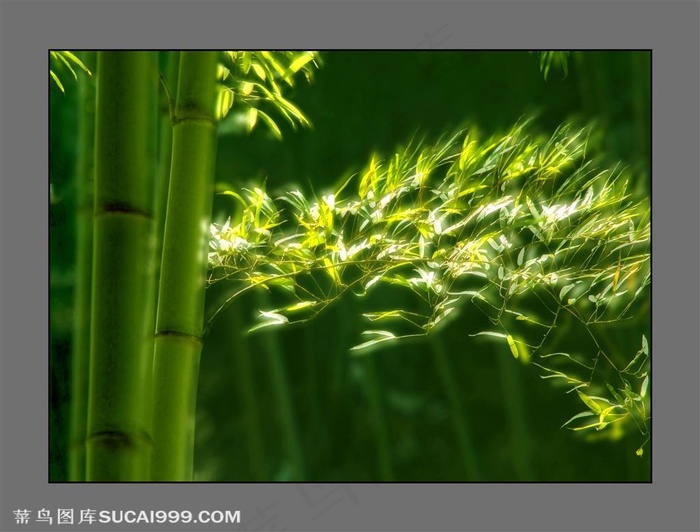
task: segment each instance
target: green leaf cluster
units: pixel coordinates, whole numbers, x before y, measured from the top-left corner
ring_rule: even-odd
[[[82,62],[80,58],[70,51],[50,51],[50,78],[61,91],[65,94],[65,88],[62,76],[66,73],[70,73],[76,82],[78,78],[78,72],[83,72],[91,76],[93,75],[86,65]]]
[[[538,51],[539,59],[539,68],[545,80],[547,80],[552,67],[559,69],[563,72],[565,78],[568,74],[568,63],[571,52],[569,51]]]
[[[627,169],[603,167],[594,158],[590,129],[566,124],[547,137],[530,133],[531,123],[523,121],[504,134],[483,140],[473,127],[433,143],[414,141],[387,159],[375,154],[363,170],[319,198],[294,189],[274,198],[260,187],[223,192],[237,199],[240,209],[222,225],[212,225],[209,260],[212,271],[211,282],[226,279],[236,287],[230,300],[255,287],[282,289],[290,304],[262,313],[256,328],[306,321],[349,292],[361,297],[382,285],[407,291],[415,296],[417,309],[381,309],[363,314],[369,322],[385,328],[364,331],[365,340],[352,350],[359,354],[379,344],[411,336],[426,336],[470,305],[485,314],[497,330],[477,333],[499,339],[523,364],[546,349],[546,341],[563,316],[580,324],[596,342],[594,327],[626,319],[635,300],[647,295],[650,278],[650,209],[648,198],[634,197]],[[536,363],[544,372],[542,378],[560,380],[583,396],[583,388],[609,387],[612,374],[623,380],[625,371],[602,348],[580,360],[567,353],[543,354]],[[630,414],[635,404],[625,386],[614,383],[622,398],[596,410],[587,402],[590,415],[598,415],[597,429],[612,423],[611,419],[646,418]],[[571,369],[548,364],[563,358],[573,363]],[[529,310],[533,299],[540,303],[537,315]]]
[[[240,109],[240,113],[234,115],[242,119],[249,133],[262,121],[277,138],[281,138],[282,134],[275,115],[279,115],[286,120],[295,128],[297,124],[309,127],[309,121],[300,109],[284,96],[284,89],[294,88],[298,77],[303,76],[308,82],[312,79],[314,71],[320,64],[320,55],[315,51],[229,51],[222,54],[218,75],[220,87],[217,103],[217,115],[219,119],[225,118],[236,104]]]
[[[650,398],[648,394],[649,382],[650,377],[649,372],[650,350],[646,336],[641,337],[641,347],[625,367],[619,371],[616,385],[605,382],[605,388],[593,385],[589,382],[575,387],[578,397],[587,408],[565,422],[563,426],[576,431],[600,431],[612,425],[614,427],[610,435],[614,440],[622,435],[620,427],[625,421],[631,421],[646,438],[637,451],[637,456],[642,456],[644,447],[650,438]],[[588,395],[581,390],[598,389],[608,397]]]

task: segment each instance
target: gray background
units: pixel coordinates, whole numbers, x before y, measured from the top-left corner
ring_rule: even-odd
[[[40,2],[23,0],[2,3],[2,525],[3,530],[185,530],[174,525],[109,527],[16,525],[12,510],[66,509],[138,509],[241,510],[243,520],[239,526],[197,527],[208,530],[700,530],[698,511],[699,489],[698,242],[699,11],[697,2],[544,2],[418,3],[376,2],[338,3],[108,2]],[[239,484],[87,485],[47,484],[48,288],[47,223],[48,206],[47,49],[112,48],[303,48],[653,48],[653,400],[653,484],[497,484],[327,485]]]

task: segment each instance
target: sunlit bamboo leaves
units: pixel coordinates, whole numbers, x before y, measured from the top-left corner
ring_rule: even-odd
[[[65,94],[65,87],[60,75],[63,72],[69,72],[76,82],[78,78],[78,73],[76,69],[92,77],[92,73],[79,57],[70,51],[50,51],[50,70],[49,68],[50,77],[60,90]]]
[[[259,187],[226,192],[238,199],[236,214],[222,225],[212,225],[210,260],[213,281],[227,278],[234,287],[231,299],[254,286],[268,288],[280,283],[293,303],[277,309],[259,325],[300,322],[309,319],[349,291],[360,297],[380,286],[404,288],[416,296],[416,309],[364,313],[367,320],[401,324],[401,328],[389,331],[366,330],[368,339],[353,349],[360,351],[407,336],[427,335],[447,318],[454,318],[469,303],[485,314],[498,330],[476,333],[502,340],[506,352],[526,363],[536,354],[545,379],[554,379],[584,395],[584,387],[605,389],[610,374],[603,366],[620,375],[620,370],[604,352],[583,353],[584,363],[571,356],[547,357],[542,347],[562,314],[576,321],[593,336],[591,326],[625,319],[637,297],[647,297],[649,280],[649,199],[636,197],[628,185],[633,176],[620,167],[600,168],[588,129],[564,125],[547,137],[529,135],[530,124],[522,121],[504,135],[481,141],[472,130],[432,144],[414,141],[386,160],[375,154],[358,176],[355,195],[348,181],[318,198],[292,189],[275,198]],[[593,412],[599,419],[596,429],[624,419],[631,406],[623,387],[622,400]],[[624,369],[637,377],[645,360],[640,354]],[[525,302],[534,297],[543,309],[534,315]]]
[[[285,119],[294,127],[298,125],[309,126],[310,122],[301,110],[284,96],[284,87],[294,87],[296,77],[303,76],[308,80],[312,78],[314,69],[320,65],[319,53],[308,51],[231,51],[222,53],[218,76],[220,84],[217,106],[217,116],[220,120],[226,118],[232,110],[240,109],[248,133],[262,122],[277,139],[282,137],[281,129],[276,121],[278,116]]]
[[[539,55],[539,68],[545,80],[547,80],[552,67],[559,69],[563,72],[563,77],[568,76],[568,64],[569,58],[572,52],[568,51],[541,51],[536,53]]]

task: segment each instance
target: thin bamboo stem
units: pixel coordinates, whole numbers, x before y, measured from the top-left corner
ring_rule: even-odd
[[[192,479],[197,382],[201,355],[208,242],[213,196],[213,181],[216,147],[215,99],[218,57],[216,52],[181,52],[180,68],[174,120],[171,168],[159,287],[155,345],[154,433],[153,480],[187,481]]]
[[[530,481],[536,478],[533,469],[531,455],[532,439],[528,429],[527,414],[523,404],[526,399],[521,386],[519,369],[514,362],[514,358],[499,357],[499,365],[503,394],[505,400],[504,409],[509,421],[511,456],[516,475],[518,481]]]
[[[387,420],[385,400],[382,391],[381,383],[377,373],[376,360],[370,355],[359,361],[364,370],[365,376],[364,386],[370,411],[370,415],[373,422],[375,434],[376,456],[379,472],[379,480],[386,482],[392,482],[395,478],[393,457],[389,427]],[[352,337],[356,339],[357,329],[355,317],[358,311],[356,300],[350,299],[345,302],[343,309],[344,315],[342,322],[346,324]]]
[[[637,150],[644,162],[648,166],[649,162],[650,141],[649,143],[650,133],[649,123],[650,119],[650,83],[651,73],[650,66],[651,52],[634,52],[631,57],[632,80],[634,93],[634,108]]]
[[[170,177],[170,166],[172,154],[172,131],[173,125],[170,110],[174,103],[169,100],[173,96],[171,91],[177,88],[180,51],[167,51],[165,59],[165,71],[162,79],[161,90],[166,92],[167,110],[161,109],[161,114],[159,125],[158,171],[155,186],[155,233],[156,259],[156,279],[159,275],[162,256],[163,237],[165,228],[165,220],[169,181]]]
[[[454,373],[450,365],[449,359],[441,337],[433,337],[430,343],[442,383],[447,394],[450,405],[453,427],[458,443],[466,480],[471,481],[477,481],[481,478],[479,465],[466,416],[454,377]]]
[[[73,338],[71,388],[71,412],[69,454],[69,470],[68,477],[70,481],[85,481],[85,441],[87,426],[87,402],[89,374],[91,290],[92,276],[93,222],[94,148],[95,118],[95,80],[84,75],[80,82],[79,109],[79,145],[77,179],[77,233],[75,315]],[[82,60],[90,68],[95,71],[95,52],[84,52]]]
[[[148,297],[152,280],[152,196],[155,167],[152,158],[155,108],[152,104],[156,86],[154,54],[150,52],[99,52],[98,57],[98,74],[96,110],[94,215],[94,237],[90,371],[86,449],[86,479],[96,481],[147,480],[151,448],[150,423],[150,387],[152,366],[152,333]]]
[[[292,465],[293,471],[288,480],[297,481],[306,480],[306,470],[295,410],[283,357],[283,354],[277,334],[273,331],[267,331],[260,340],[267,355],[273,386],[276,396],[277,405],[281,416],[283,439],[286,454]],[[268,304],[267,295],[263,292],[257,291],[258,308],[266,308]]]
[[[392,482],[394,479],[394,474],[390,439],[383,397],[376,366],[376,360],[371,356],[364,356],[363,362],[366,378],[366,388],[371,415],[374,422],[377,441],[377,455],[379,467],[380,480],[384,482]]]
[[[259,399],[256,389],[255,376],[252,365],[250,344],[241,325],[243,321],[241,304],[237,302],[233,306],[232,313],[232,327],[234,343],[237,348],[233,354],[233,358],[240,380],[240,390],[244,411],[243,415],[244,419],[245,432],[250,460],[250,471],[254,481],[267,481],[266,475],[265,454],[264,443],[260,423],[260,416],[258,403]]]
[[[305,359],[307,363],[304,374],[305,406],[304,410],[307,416],[307,432],[311,437],[306,439],[306,449],[313,449],[309,456],[308,470],[313,476],[313,471],[318,470],[318,464],[325,458],[327,449],[331,447],[329,437],[332,431],[324,430],[324,416],[321,411],[327,411],[330,406],[325,400],[326,389],[322,386],[323,368],[319,361],[319,353],[317,349],[319,343],[318,332],[315,328],[308,326],[303,329],[303,350]]]

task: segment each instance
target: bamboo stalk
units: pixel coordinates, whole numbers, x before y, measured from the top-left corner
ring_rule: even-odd
[[[163,245],[155,341],[154,450],[152,469],[153,480],[187,481],[192,479],[197,383],[202,342],[205,284],[209,230],[211,218],[216,140],[215,104],[216,94],[217,52],[182,52],[175,109],[170,180]]]
[[[295,410],[289,385],[289,381],[284,362],[282,349],[276,331],[267,331],[260,340],[266,353],[276,397],[277,406],[279,410],[282,424],[283,441],[286,454],[292,465],[293,471],[289,480],[296,481],[306,480],[306,470]],[[258,291],[256,294],[259,308],[266,308],[269,304],[266,292]]]
[[[532,451],[532,441],[527,422],[527,413],[524,407],[526,396],[522,390],[519,369],[512,358],[498,357],[501,380],[505,402],[504,409],[509,421],[511,456],[518,481],[531,481],[535,479],[531,457]]]
[[[650,79],[651,75],[650,64],[651,52],[634,52],[631,56],[631,67],[632,71],[631,82],[633,84],[634,96],[634,109],[637,151],[641,156],[646,167],[648,167],[650,143],[649,144],[650,96]]]
[[[386,408],[382,386],[377,371],[375,358],[371,356],[362,357],[361,362],[366,378],[363,382],[370,412],[370,416],[374,425],[375,434],[376,456],[379,472],[379,480],[383,482],[392,482],[395,478],[390,432],[387,420]],[[344,309],[345,315],[342,322],[346,324],[353,324],[357,321],[353,318],[357,312],[357,303],[351,299],[346,302]],[[357,333],[356,326],[352,325],[348,328],[355,334]]]
[[[152,156],[155,110],[153,100],[157,79],[154,75],[154,54],[149,52],[100,52],[98,56],[95,147],[94,236],[90,370],[86,448],[86,479],[100,481],[147,480],[151,448],[149,387],[152,367],[152,319],[148,315],[148,296],[152,279],[152,198],[154,175]]]
[[[170,87],[177,88],[180,51],[167,51],[165,58],[165,71],[163,75],[163,88],[166,93],[167,104],[168,108],[164,113],[162,108],[159,124],[158,170],[155,186],[155,230],[156,262],[156,279],[159,275],[162,255],[162,243],[165,226],[165,220],[169,181],[170,177],[170,166],[172,154],[172,131],[173,125],[170,110],[173,103],[169,99],[173,97]]]
[[[375,449],[379,474],[379,481],[384,482],[393,482],[395,477],[394,472],[394,463],[391,450],[391,440],[382,385],[377,373],[377,362],[372,355],[366,355],[359,362],[364,370],[365,378],[363,385],[364,391],[367,395],[367,402],[375,433]],[[357,338],[358,329],[352,316],[358,314],[358,306],[354,298],[346,301],[346,311],[347,315],[341,322],[345,324],[353,324],[343,327],[353,338]],[[343,388],[342,376],[343,372],[342,367],[344,352],[342,356],[336,357],[333,370],[334,388]]]
[[[327,450],[331,448],[333,444],[328,440],[333,431],[328,429],[328,425],[324,425],[325,413],[334,406],[325,400],[328,387],[324,388],[322,385],[324,368],[319,360],[319,353],[316,347],[320,344],[317,329],[308,325],[303,331],[303,348],[304,357],[307,363],[304,373],[304,384],[302,388],[305,392],[305,405],[304,410],[307,415],[307,434],[313,436],[305,440],[306,449],[312,449],[307,466],[307,470],[312,475],[319,470],[318,466],[327,455]],[[331,390],[338,390],[337,386],[331,386]],[[339,343],[334,345],[338,348]]]
[[[79,84],[79,145],[77,179],[77,233],[75,315],[73,336],[71,388],[71,408],[68,480],[73,481],[85,481],[85,443],[87,420],[87,399],[89,374],[91,293],[92,271],[93,226],[94,144],[95,120],[95,84],[94,79],[84,76]],[[82,61],[94,71],[95,52],[84,52]]]
[[[466,479],[470,481],[478,481],[480,477],[479,465],[471,435],[462,403],[445,348],[441,337],[433,337],[430,342],[442,383],[446,391],[450,405],[454,431],[459,445],[460,454],[464,469]]]
[[[244,416],[245,435],[247,442],[250,460],[250,472],[254,481],[267,481],[264,443],[260,423],[260,411],[258,403],[259,399],[256,389],[255,375],[253,371],[250,344],[242,327],[243,319],[242,305],[239,301],[233,304],[231,313],[232,323],[232,336],[236,349],[233,354],[233,358],[240,380],[240,391],[244,408],[243,418]]]
[[[366,378],[366,388],[371,415],[374,422],[377,440],[377,455],[379,466],[380,481],[384,482],[392,482],[394,478],[391,444],[387,422],[382,390],[377,372],[376,361],[372,356],[364,356],[363,362]]]

